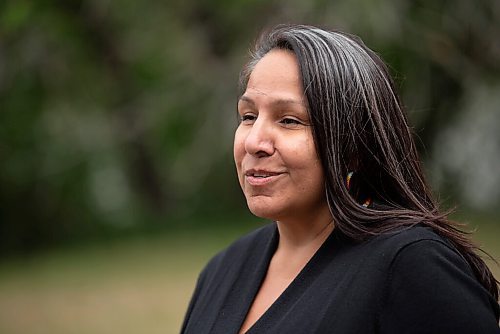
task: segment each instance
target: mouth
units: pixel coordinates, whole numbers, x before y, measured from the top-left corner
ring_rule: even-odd
[[[244,175],[245,175],[247,181],[250,185],[255,186],[263,185],[268,184],[268,183],[273,181],[281,175],[283,174],[283,172],[279,172],[263,170],[257,170],[251,169],[247,171],[246,171]]]

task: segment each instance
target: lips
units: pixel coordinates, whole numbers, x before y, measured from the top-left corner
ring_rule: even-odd
[[[250,169],[245,172],[245,176],[247,181],[250,185],[255,186],[265,185],[276,180],[279,176],[283,174],[283,172],[264,170]]]
[[[246,177],[247,176],[251,176],[254,177],[263,178],[267,177],[274,176],[281,174],[281,172],[275,172],[263,170],[256,170],[252,169],[245,172]]]

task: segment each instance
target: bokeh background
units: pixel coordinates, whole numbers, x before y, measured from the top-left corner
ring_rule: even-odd
[[[497,259],[500,255],[498,215],[500,208],[500,4],[497,0],[339,0],[335,1],[205,0],[134,1],[86,0],[0,0],[0,333],[177,333],[198,273],[207,259],[238,236],[262,223],[247,212],[232,163],[232,138],[236,123],[236,81],[250,45],[261,29],[285,22],[314,24],[357,34],[388,62],[409,112],[428,176],[445,209],[457,205],[455,217],[477,231],[473,238]],[[498,265],[488,261],[498,278]]]

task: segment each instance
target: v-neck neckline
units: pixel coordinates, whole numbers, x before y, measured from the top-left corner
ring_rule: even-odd
[[[300,292],[307,288],[307,278],[311,277],[318,269],[321,270],[321,266],[318,266],[325,257],[320,255],[330,250],[330,246],[334,239],[338,239],[339,233],[335,227],[322,244],[296,276],[277,298],[252,325],[244,334],[250,334],[257,333],[266,323],[271,315],[284,309],[291,296],[296,292]],[[239,323],[235,332],[238,333],[241,328],[252,305],[261,287],[266,276],[272,258],[277,248],[279,240],[279,233],[276,223],[274,223],[274,229],[272,237],[264,254],[263,261],[260,261],[259,266],[254,270],[257,275],[252,283],[252,287],[245,296]]]

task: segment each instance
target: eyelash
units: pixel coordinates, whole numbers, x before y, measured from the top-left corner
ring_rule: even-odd
[[[285,118],[281,120],[280,123],[287,125],[297,125],[302,124],[301,122],[295,119],[291,118]]]
[[[280,120],[279,123],[283,124],[285,126],[295,126],[303,124],[302,122],[296,119],[288,117],[287,117]],[[255,121],[257,117],[255,115],[251,114],[246,114],[241,116],[240,117],[240,122],[251,121],[249,122]]]
[[[256,119],[257,118],[253,115],[245,114],[240,117],[240,120],[241,122],[246,121],[252,121]]]

